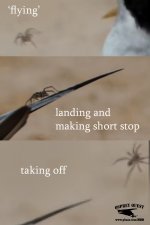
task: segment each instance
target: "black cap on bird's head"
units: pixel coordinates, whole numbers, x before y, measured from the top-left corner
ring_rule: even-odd
[[[123,0],[126,7],[131,14],[134,18],[137,24],[138,25],[142,28],[143,28],[148,32],[150,32],[150,0]]]

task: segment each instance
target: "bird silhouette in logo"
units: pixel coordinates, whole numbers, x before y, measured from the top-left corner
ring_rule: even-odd
[[[130,209],[126,209],[118,210],[118,213],[121,214],[132,217],[138,217],[131,211],[133,210],[137,210],[137,208],[128,208]]]

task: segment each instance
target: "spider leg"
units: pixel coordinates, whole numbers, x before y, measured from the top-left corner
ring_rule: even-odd
[[[113,163],[113,165],[121,161],[126,160],[131,160],[127,157],[123,157],[118,159]]]
[[[17,36],[14,40],[14,43],[17,44],[18,44],[18,42],[20,38],[20,37]]]
[[[144,162],[146,161],[139,160],[139,162],[145,164],[149,164],[149,162]]]
[[[128,152],[127,151],[127,155],[132,156],[132,153]]]
[[[27,105],[28,103],[31,104],[35,101],[33,100],[39,100],[40,98],[40,97],[35,95],[38,93],[34,93],[26,102],[25,104]]]
[[[48,88],[49,89],[52,89],[50,91],[52,91],[53,89],[53,92],[58,92],[58,90],[53,86],[49,86],[47,87],[46,87],[42,90],[48,92],[49,92]]]
[[[147,159],[149,159],[149,157],[140,157],[140,160]]]
[[[139,171],[140,172],[142,172],[142,170],[139,164],[138,163],[136,164]]]
[[[135,166],[135,164],[134,164],[129,171],[126,178],[125,185],[126,186],[127,185],[132,172],[134,170]]]
[[[19,40],[21,43],[23,35],[22,33],[18,33],[14,40],[14,43],[17,44],[18,44]]]
[[[34,93],[25,103],[25,105],[32,104],[33,100],[32,102],[34,95]]]
[[[49,90],[47,91],[45,92],[47,93],[57,93],[53,90]]]
[[[135,154],[136,144],[137,143],[134,143],[133,148],[133,154]]]
[[[140,150],[141,145],[140,143],[135,149],[135,153],[138,153],[139,148]]]
[[[39,96],[35,96],[35,97],[31,99],[35,100],[39,100],[43,97]]]
[[[37,48],[36,44],[31,40],[30,39],[30,43],[36,48]]]

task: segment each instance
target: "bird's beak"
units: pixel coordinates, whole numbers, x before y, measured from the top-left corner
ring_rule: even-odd
[[[117,16],[118,12],[118,10],[119,9],[115,8],[111,10],[104,15],[103,18],[106,19]]]

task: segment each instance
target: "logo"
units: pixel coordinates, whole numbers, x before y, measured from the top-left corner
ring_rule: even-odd
[[[127,204],[123,204],[115,206],[115,210],[116,210],[118,214],[121,214],[121,217],[114,220],[117,221],[132,221],[130,222],[135,221],[144,221],[144,217],[143,219],[140,215],[141,211],[142,210],[144,209],[144,205],[140,204],[131,203],[133,204],[128,203]]]

